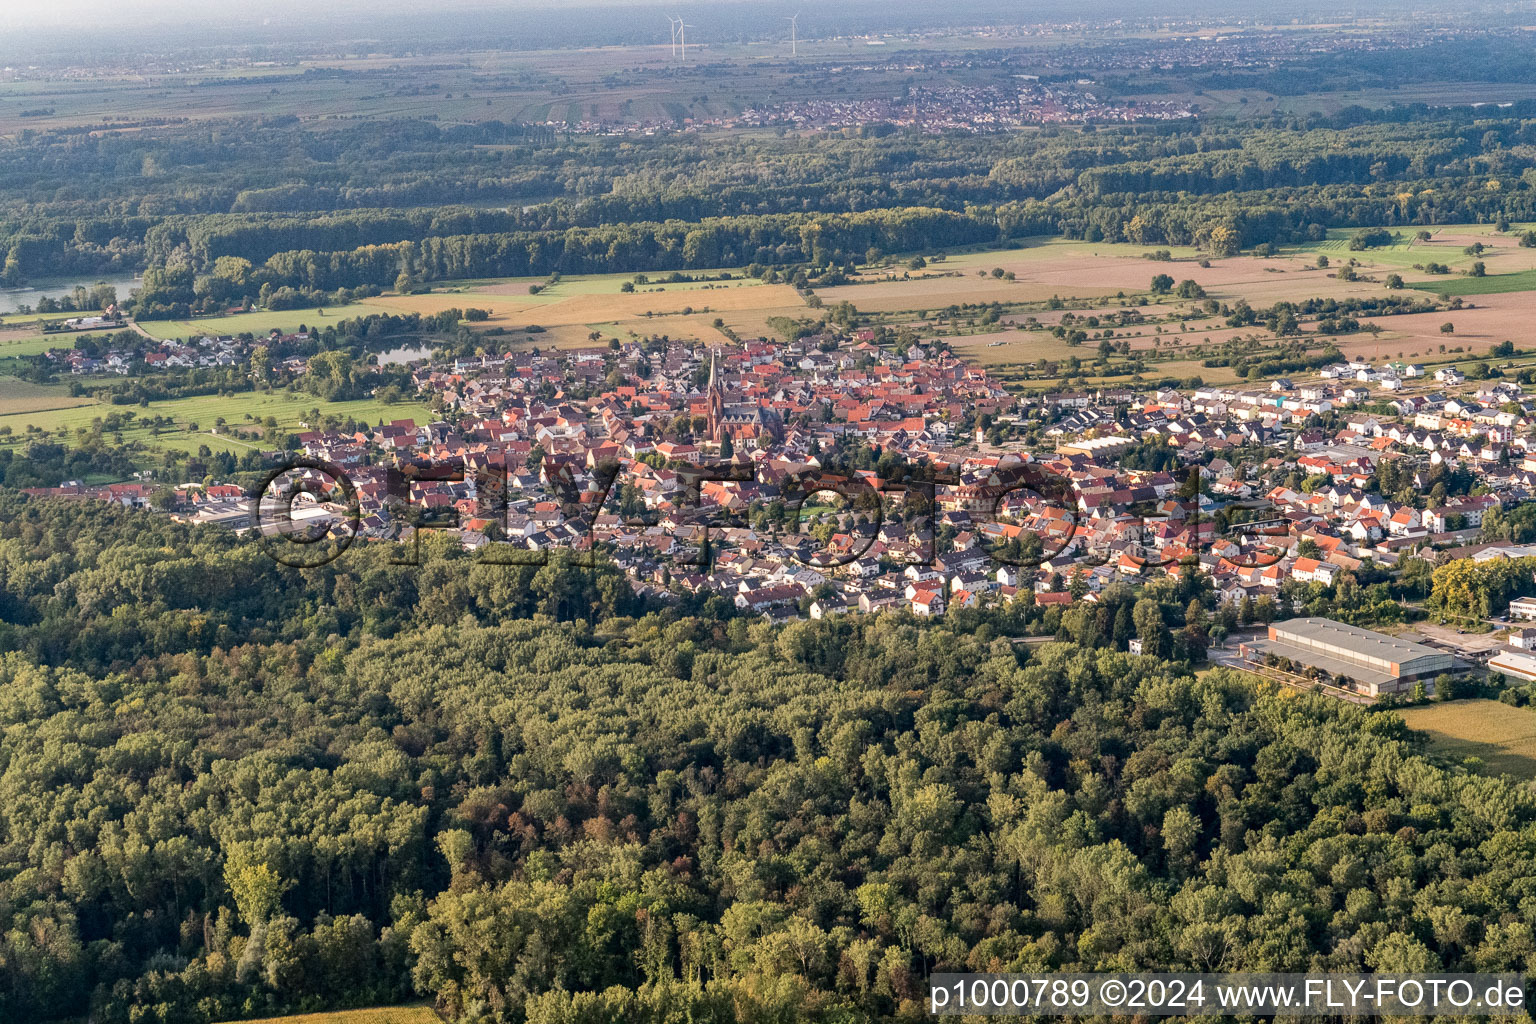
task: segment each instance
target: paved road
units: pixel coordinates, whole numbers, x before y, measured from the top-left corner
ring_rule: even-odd
[[[1207,650],[1207,659],[1209,663],[1221,666],[1238,669],[1246,669],[1237,645],[1229,638],[1224,648],[1212,647]]]

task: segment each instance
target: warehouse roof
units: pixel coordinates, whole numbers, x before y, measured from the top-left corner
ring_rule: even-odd
[[[1422,644],[1408,641],[1323,618],[1303,617],[1272,624],[1273,628],[1282,636],[1286,634],[1314,642],[1343,647],[1364,657],[1381,659],[1400,664],[1426,657],[1448,657],[1447,652]]]
[[[1334,676],[1342,676],[1362,683],[1389,686],[1397,679],[1389,673],[1369,668],[1357,663],[1330,656],[1315,649],[1277,641],[1260,639],[1243,643],[1244,647],[1259,657],[1269,653],[1288,658],[1295,662],[1318,668]]]

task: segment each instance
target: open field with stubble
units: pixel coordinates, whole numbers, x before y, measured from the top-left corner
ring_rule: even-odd
[[[1230,304],[1242,299],[1257,307],[1315,297],[1350,298],[1384,294],[1386,273],[1399,273],[1408,284],[1422,280],[1439,283],[1479,280],[1451,275],[1439,276],[1413,271],[1413,263],[1436,262],[1461,270],[1478,260],[1485,262],[1491,275],[1536,268],[1536,249],[1522,249],[1511,235],[1477,234],[1475,225],[1442,228],[1431,242],[1413,242],[1410,231],[1399,244],[1358,251],[1347,250],[1349,232],[1332,232],[1326,241],[1285,248],[1268,258],[1250,254],[1208,258],[1202,268],[1199,254],[1190,248],[1052,239],[1029,239],[1016,248],[952,255],[917,272],[891,265],[866,269],[852,283],[817,291],[825,302],[851,301],[863,312],[939,310],[958,303],[1039,303],[1056,296],[1066,300],[1146,295],[1152,276],[1165,273],[1177,281],[1194,280],[1211,297]],[[1338,266],[1353,258],[1363,279],[1351,282],[1338,279]],[[1475,240],[1493,248],[1476,258],[1461,251]],[[1148,259],[1146,253],[1168,248],[1171,259]],[[993,268],[1016,275],[1012,281],[992,276]],[[1316,267],[1317,256],[1328,255],[1330,267]]]
[[[383,295],[359,303],[363,311],[398,313],[412,311],[431,313],[453,308],[477,308],[489,311],[489,319],[476,325],[477,329],[500,327],[511,332],[531,324],[546,328],[583,328],[579,331],[564,331],[557,340],[542,335],[529,339],[535,344],[589,343],[585,335],[594,330],[608,335],[665,334],[722,345],[727,339],[711,325],[717,317],[741,335],[765,334],[768,316],[804,317],[809,313],[803,299],[789,284],[766,285],[754,279],[636,285],[632,293],[620,290],[626,282],[633,284],[634,274],[578,276],[564,278],[536,294],[527,294],[531,279],[493,283],[451,283],[424,295]]]

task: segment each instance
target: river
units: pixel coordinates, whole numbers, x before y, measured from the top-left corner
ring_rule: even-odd
[[[90,288],[100,281],[115,287],[119,301],[126,300],[132,289],[140,286],[142,282],[130,276],[109,276],[84,280],[61,280],[39,281],[25,287],[13,288],[0,288],[0,314],[16,312],[23,304],[35,308],[40,299],[47,297],[58,298],[72,295],[77,284]]]

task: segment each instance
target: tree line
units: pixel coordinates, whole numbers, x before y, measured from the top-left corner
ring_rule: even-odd
[[[212,1021],[428,996],[452,1021],[871,1021],[922,1017],[927,976],[937,971],[1199,970],[1204,971],[1528,971],[1536,947],[1521,901],[1536,875],[1524,848],[1536,817],[1528,787],[1433,764],[1398,719],[1311,696],[1284,695],[1221,670],[1196,678],[1174,657],[1130,657],[1085,619],[1080,638],[1026,647],[1009,641],[1037,611],[960,612],[937,624],[895,614],[784,625],[638,603],[616,573],[557,562],[540,568],[479,567],[445,547],[418,566],[392,565],[382,551],[304,574],[280,568],[229,534],[114,508],[0,498],[0,972],[0,1015],[9,1020]],[[1129,629],[1164,630],[1157,597],[1130,597]]]
[[[549,238],[569,230],[779,216],[827,217],[881,210],[938,209],[999,225],[1001,238],[1040,233],[1132,242],[1208,244],[1216,227],[1231,229],[1234,247],[1304,239],[1313,227],[1427,224],[1533,216],[1527,172],[1531,120],[1446,109],[1433,117],[1307,119],[1047,130],[1012,135],[934,139],[900,133],[880,138],[541,139],[499,122],[442,127],[426,121],[366,122],[315,130],[287,117],[159,126],[146,132],[85,137],[69,131],[27,132],[0,147],[0,280],[12,284],[39,277],[95,275],[185,263],[204,274],[224,255],[259,265],[281,252],[339,253],[409,240],[531,233]],[[624,271],[654,269],[631,253],[617,253],[602,269]],[[67,168],[72,186],[66,195],[46,186],[50,175]]]

